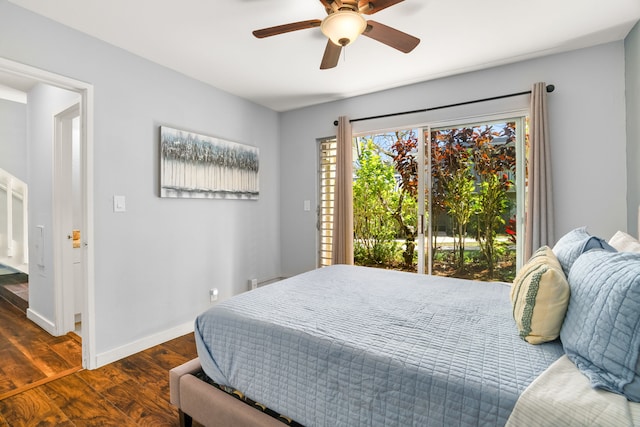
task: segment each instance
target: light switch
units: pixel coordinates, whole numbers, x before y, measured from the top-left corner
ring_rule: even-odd
[[[304,200],[304,211],[310,211],[310,200]]]
[[[113,211],[116,212],[125,212],[126,210],[125,196],[114,195],[113,198]]]
[[[44,225],[36,225],[36,232],[34,237],[35,241],[34,245],[36,250],[36,264],[41,267],[44,267],[44,237],[45,239],[44,232]]]

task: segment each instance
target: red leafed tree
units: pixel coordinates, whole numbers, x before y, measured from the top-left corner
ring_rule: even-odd
[[[405,266],[412,266],[415,250],[415,241],[417,233],[416,227],[408,221],[403,211],[405,197],[410,197],[417,202],[418,180],[418,163],[416,157],[418,145],[418,137],[412,132],[404,135],[397,131],[395,134],[395,141],[391,147],[394,166],[400,177],[400,197],[398,205],[393,215],[402,231],[405,237],[405,249],[403,253],[403,259]]]
[[[493,278],[497,253],[496,236],[498,232],[504,229],[505,221],[503,217],[508,207],[507,191],[513,183],[509,179],[507,172],[515,172],[515,147],[513,143],[515,139],[515,123],[507,123],[501,131],[494,131],[492,126],[487,126],[478,132],[475,139],[474,154],[475,169],[480,181],[477,216],[478,224],[478,241],[482,252],[487,263],[489,278]],[[505,137],[501,144],[493,144],[496,136]]]

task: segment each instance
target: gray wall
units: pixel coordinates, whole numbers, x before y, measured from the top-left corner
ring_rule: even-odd
[[[628,206],[628,230],[633,236],[638,236],[638,208],[640,204],[640,24],[637,24],[627,37],[625,41],[626,75],[627,128],[627,160],[628,182],[627,196]]]
[[[98,356],[191,322],[196,315],[210,306],[208,292],[211,287],[218,287],[221,300],[248,289],[248,278],[265,280],[280,276],[279,185],[279,126],[277,113],[209,86],[157,65],[22,9],[4,0],[0,0],[0,57],[23,63],[93,84],[94,88],[94,188],[95,252],[95,340]],[[260,149],[260,200],[254,201],[159,199],[159,125],[166,125],[256,146]],[[112,195],[126,195],[127,213],[112,213]],[[50,216],[50,204],[44,208]]]
[[[21,103],[0,99],[0,167],[13,175],[22,181],[27,183],[27,150],[26,105]]]
[[[288,166],[281,169],[281,187],[282,269],[285,276],[314,268],[316,261],[315,212],[303,212],[303,199],[317,201],[317,138],[335,135],[334,120],[342,114],[353,118],[419,109],[528,90],[534,82],[542,81],[556,85],[556,91],[548,96],[556,226],[556,237],[576,227],[584,225],[593,233],[608,238],[617,230],[627,228],[627,180],[624,84],[624,46],[621,41],[591,48],[471,73],[283,113],[281,119],[281,163]],[[445,119],[447,114],[459,117],[505,111],[506,105],[487,103],[467,107],[462,110],[444,110],[420,116],[401,116],[383,122],[358,123],[359,131],[396,126],[411,126],[425,121]],[[512,108],[518,108],[518,100],[513,100]]]

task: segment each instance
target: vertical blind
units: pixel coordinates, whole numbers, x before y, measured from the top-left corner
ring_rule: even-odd
[[[333,223],[334,207],[334,195],[336,172],[336,162],[337,140],[334,138],[320,141],[319,146],[320,157],[319,174],[320,193],[319,198],[320,202],[318,208],[318,226],[320,243],[319,248],[319,266],[324,267],[332,264]]]

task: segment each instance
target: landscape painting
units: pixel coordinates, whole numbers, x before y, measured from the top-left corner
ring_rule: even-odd
[[[257,200],[259,195],[259,148],[168,127],[160,126],[160,196],[168,198],[196,198]]]

